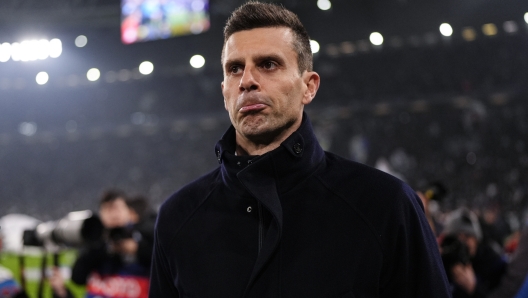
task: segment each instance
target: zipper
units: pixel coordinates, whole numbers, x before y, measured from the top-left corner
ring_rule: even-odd
[[[262,247],[263,237],[263,217],[261,204],[262,203],[258,202],[258,212],[259,218],[258,237],[258,253],[259,255]]]

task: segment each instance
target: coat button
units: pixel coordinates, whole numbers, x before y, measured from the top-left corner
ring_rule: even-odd
[[[247,212],[250,213],[251,213],[252,209],[252,207],[250,206],[248,207],[247,208]]]
[[[300,143],[296,143],[293,145],[293,149],[296,154],[298,154],[302,153],[303,149]]]
[[[218,162],[221,163],[221,157],[220,152],[218,149],[216,152]]]

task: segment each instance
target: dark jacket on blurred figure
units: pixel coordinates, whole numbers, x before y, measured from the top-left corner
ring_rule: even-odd
[[[506,268],[506,263],[504,259],[493,250],[491,246],[484,243],[482,243],[478,246],[476,254],[471,260],[471,261],[477,281],[475,290],[473,294],[469,295],[459,288],[455,287],[453,294],[453,298],[487,298],[490,292],[495,288],[496,288],[505,272]]]
[[[412,189],[398,179],[379,171],[323,151],[316,139],[309,121],[304,114],[302,126],[276,149],[261,156],[235,156],[235,131],[232,126],[215,147],[220,167],[178,191],[163,204],[157,221],[150,293],[150,298],[177,297],[401,297],[450,298],[450,292],[435,239],[426,220],[420,201]]]
[[[130,231],[131,235],[138,242],[138,248],[135,258],[128,260],[118,253],[109,252],[108,245],[112,240],[99,241],[91,244],[83,248],[72,269],[72,281],[78,284],[87,285],[87,297],[97,297],[106,298],[123,297],[146,298],[148,292],[149,282],[150,266],[152,254],[153,236],[153,217],[149,221],[141,222],[133,226],[115,229],[112,231],[118,231],[118,234],[122,234],[121,230]]]
[[[528,226],[525,225],[522,231],[518,246],[510,262],[507,267],[506,272],[502,278],[500,284],[489,296],[489,298],[513,298],[517,293],[526,281],[528,276]]]

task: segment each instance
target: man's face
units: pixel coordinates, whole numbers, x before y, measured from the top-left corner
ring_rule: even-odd
[[[224,78],[222,85],[225,107],[229,114],[231,121],[237,132],[237,137],[242,137],[254,142],[274,140],[283,135],[289,135],[299,126],[302,119],[303,106],[311,102],[319,85],[319,76],[313,72],[305,72],[301,75],[298,68],[297,54],[293,48],[293,34],[291,29],[283,27],[273,27],[271,28],[259,28],[237,32],[230,36],[225,45],[223,62]]]
[[[105,228],[113,228],[126,226],[130,221],[130,214],[129,209],[125,201],[121,198],[116,199],[116,200],[102,204],[99,210],[100,218]]]

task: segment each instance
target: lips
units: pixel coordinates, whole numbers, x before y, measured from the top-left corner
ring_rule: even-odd
[[[249,104],[244,106],[240,108],[239,112],[243,113],[256,112],[262,110],[266,108],[266,105],[264,104],[258,103],[256,104]]]

